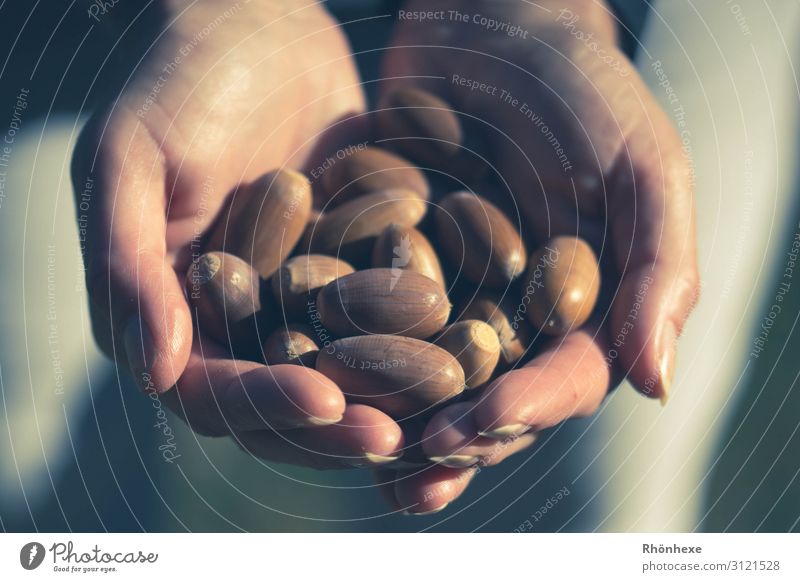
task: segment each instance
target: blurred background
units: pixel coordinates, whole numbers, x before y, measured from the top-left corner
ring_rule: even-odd
[[[197,437],[170,414],[176,461],[164,462],[155,402],[142,396],[122,371],[100,355],[91,337],[81,263],[81,243],[69,174],[71,150],[82,125],[102,95],[123,83],[134,47],[146,41],[158,14],[142,20],[124,39],[107,37],[81,3],[0,3],[0,135],[0,250],[0,527],[5,531],[605,531],[800,531],[800,357],[800,273],[796,263],[800,240],[800,210],[796,164],[798,149],[800,3],[792,0],[699,3],[683,0],[616,4],[627,27],[625,42],[655,94],[675,120],[695,170],[703,295],[680,346],[674,396],[664,410],[624,385],[611,394],[596,417],[565,423],[545,433],[535,448],[479,475],[463,497],[441,514],[416,519],[388,514],[368,474],[354,471],[319,472],[254,461],[228,440]],[[331,2],[350,38],[365,81],[377,78],[381,47],[389,36],[398,2]],[[658,61],[680,101],[671,103],[653,66]],[[114,15],[123,19],[134,3],[119,2]],[[545,502],[561,490],[569,493],[542,512]]]

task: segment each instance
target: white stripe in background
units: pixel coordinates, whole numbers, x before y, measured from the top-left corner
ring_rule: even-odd
[[[735,407],[735,388],[748,364],[748,358],[774,279],[774,269],[786,258],[783,247],[795,226],[787,223],[797,189],[796,179],[798,96],[792,61],[800,56],[799,3],[788,1],[691,2],[687,0],[656,1],[644,34],[644,49],[639,52],[638,65],[653,92],[682,131],[684,141],[694,160],[699,253],[703,295],[680,341],[675,386],[665,409],[624,387],[616,391],[595,429],[597,439],[614,438],[599,460],[607,481],[601,492],[604,518],[595,527],[603,531],[692,531],[702,513],[704,489],[728,417]],[[652,66],[660,60],[663,75]],[[668,87],[677,95],[669,100]]]
[[[50,492],[62,468],[74,458],[68,439],[67,422],[75,426],[78,418],[88,410],[87,369],[95,379],[107,374],[110,365],[100,354],[92,337],[85,292],[81,290],[83,275],[69,168],[73,147],[75,117],[51,117],[48,122],[26,118],[20,132],[15,136],[5,188],[6,197],[0,210],[0,247],[3,251],[0,261],[0,360],[2,397],[0,401],[0,515],[27,513],[29,504],[34,507]]]

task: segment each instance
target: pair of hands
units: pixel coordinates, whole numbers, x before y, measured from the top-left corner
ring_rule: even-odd
[[[461,494],[474,474],[471,464],[493,465],[530,445],[539,431],[571,417],[590,415],[624,374],[640,392],[659,397],[668,394],[673,372],[676,340],[697,294],[691,174],[678,138],[667,118],[616,44],[616,22],[605,4],[589,0],[554,0],[512,3],[411,0],[403,10],[455,10],[521,26],[527,39],[481,28],[479,22],[400,20],[384,61],[382,92],[410,84],[430,90],[487,125],[490,159],[519,203],[525,225],[539,242],[558,234],[577,234],[592,242],[602,259],[608,308],[595,322],[550,344],[526,365],[499,378],[474,401],[449,405],[430,420],[423,434],[423,450],[443,462],[423,470],[386,470],[407,444],[400,426],[383,413],[369,406],[347,404],[341,390],[312,369],[237,361],[207,338],[193,336],[191,313],[183,290],[185,273],[198,242],[234,187],[278,166],[304,167],[323,131],[338,120],[365,111],[363,91],[348,44],[335,20],[317,3],[258,0],[236,3],[166,0],[169,22],[114,103],[91,119],[76,148],[72,174],[78,194],[89,176],[95,181],[87,244],[87,275],[95,334],[107,354],[128,364],[144,390],[153,390],[199,433],[233,436],[244,448],[265,459],[322,468],[375,467],[380,489],[393,507],[417,514],[438,510]],[[498,88],[495,93],[474,91],[450,82],[454,73]],[[538,124],[524,114],[523,102],[540,117]],[[501,101],[501,90],[518,102]]]

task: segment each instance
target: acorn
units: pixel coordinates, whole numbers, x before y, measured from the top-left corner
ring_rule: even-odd
[[[485,293],[483,293],[469,302],[462,311],[458,321],[463,321],[475,319],[485,322],[492,327],[498,337],[501,346],[500,363],[501,367],[506,369],[514,364],[524,356],[531,342],[531,335],[528,322],[522,312],[517,313],[517,307],[513,306],[508,298],[498,300]]]
[[[223,213],[212,231],[206,249],[212,251],[223,250],[250,262],[263,278],[267,278],[272,275],[291,252],[303,234],[311,211],[312,196],[310,183],[305,176],[293,170],[279,169],[266,174],[252,183],[239,187],[233,195],[227,212]]]
[[[498,208],[483,198],[468,192],[455,192],[444,198],[436,212],[436,221],[440,246],[454,269],[460,269],[468,280],[479,285],[495,288],[505,288],[525,270],[527,251],[518,230]]]
[[[499,361],[501,350],[500,342],[496,332],[489,324],[478,320],[463,320],[447,326],[439,335],[434,343],[447,351],[456,358],[464,371],[466,382],[466,387],[472,389],[482,386],[490,379]]]
[[[347,263],[333,257],[312,254],[296,256],[285,261],[271,279],[271,288],[277,303],[287,318],[297,317],[306,312],[310,301],[313,301],[321,288],[330,282],[340,277],[354,272],[353,267]]]
[[[444,287],[445,281],[437,254],[428,240],[420,231],[412,227],[406,227],[391,223],[381,234],[375,242],[372,255],[372,267],[379,268],[405,269],[420,273],[432,279]]]
[[[306,246],[310,252],[339,257],[357,266],[368,260],[375,241],[387,226],[393,223],[404,226],[416,226],[426,213],[426,203],[416,192],[406,189],[390,189],[362,196],[322,214],[315,226],[308,232]]]
[[[548,335],[563,335],[585,323],[590,316],[596,303],[600,287],[600,272],[596,256],[590,246],[580,238],[568,236],[560,236],[551,239],[531,256],[528,271],[523,281],[521,305],[526,306],[527,317],[532,324]]]
[[[386,145],[402,153],[417,163],[438,168],[457,155],[464,140],[464,133],[460,122],[450,105],[440,98],[426,91],[413,88],[396,90],[382,98],[375,114],[378,135],[387,140]]]
[[[429,337],[441,330],[448,320],[451,307],[443,287],[433,280],[413,271],[401,271],[397,273],[392,269],[380,268],[360,271],[337,279],[322,288],[317,297],[316,305],[321,323],[334,334],[343,337],[366,334],[393,334],[422,339]]]
[[[259,277],[250,264],[236,256],[219,252],[210,252],[202,255],[191,265],[187,275],[186,285],[188,294],[196,315],[198,329],[225,345],[236,348],[257,340],[258,315],[261,308],[259,289]]]
[[[314,331],[310,326],[303,324],[289,324],[274,331],[264,342],[263,351],[265,362],[269,365],[289,364],[300,365],[313,368],[319,351],[319,346],[315,337]]]
[[[405,189],[414,191],[422,198],[427,200],[429,196],[429,187],[427,179],[421,170],[404,158],[377,147],[371,147],[363,150],[358,150],[332,165],[322,178],[322,184],[331,207],[340,205],[362,195],[389,189]]]
[[[398,419],[424,412],[460,394],[464,388],[464,372],[456,359],[445,350],[427,342],[416,339],[391,335],[371,335],[345,338],[334,341],[329,347],[321,351],[317,359],[317,370],[332,380],[341,387],[348,401],[359,402],[373,406]]]

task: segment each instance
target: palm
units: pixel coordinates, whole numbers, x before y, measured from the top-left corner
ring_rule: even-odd
[[[526,365],[499,378],[474,402],[449,406],[430,422],[423,437],[423,447],[429,456],[488,460],[491,465],[527,444],[520,438],[499,457],[491,451],[497,440],[524,430],[539,431],[570,417],[592,414],[616,379],[608,364],[627,375],[636,388],[651,396],[665,397],[670,387],[676,338],[696,296],[693,211],[689,167],[671,123],[625,56],[615,46],[615,23],[602,3],[579,0],[542,0],[536,3],[503,3],[478,1],[470,4],[468,18],[476,14],[521,27],[528,38],[510,37],[499,31],[481,30],[474,21],[401,22],[385,64],[386,91],[412,83],[442,96],[458,111],[478,120],[487,144],[484,152],[520,209],[519,223],[537,245],[556,234],[580,235],[593,244],[606,268],[603,285],[611,303],[600,330],[591,326],[558,339]],[[419,499],[436,482],[439,490],[446,484],[457,497],[467,483],[462,470],[442,468],[427,477],[406,479],[395,486],[396,500]],[[413,0],[404,7],[413,10],[465,10],[461,3],[448,0],[421,2]],[[576,27],[570,29],[560,17],[564,10],[581,14]],[[484,85],[484,89],[471,90],[457,81],[466,78]],[[607,338],[619,338],[624,329],[624,341],[612,350]],[[635,326],[626,320],[634,312]]]
[[[681,269],[681,278],[663,279],[658,294],[670,295],[683,308],[673,319],[682,320],[694,289],[692,200],[688,165],[673,127],[625,56],[614,45],[614,23],[593,12],[584,12],[576,27],[583,34],[592,31],[594,46],[578,40],[559,16],[562,7],[583,3],[554,1],[534,6],[528,3],[505,5],[482,1],[474,13],[517,24],[529,33],[527,40],[490,32],[476,33],[475,24],[428,25],[411,22],[400,24],[383,73],[395,85],[420,82],[449,99],[456,109],[480,119],[488,144],[489,157],[522,210],[521,222],[530,228],[531,238],[539,243],[556,234],[577,234],[592,242],[612,271],[604,286],[621,307],[610,316],[611,323],[616,329],[628,314],[629,302],[655,262],[671,263]],[[647,344],[662,307],[659,300],[648,304],[637,342]],[[497,88],[492,94],[453,83],[453,74]],[[622,362],[629,369],[637,356],[646,361],[647,373],[636,380],[652,376],[653,362],[661,356],[649,351]],[[437,2],[435,8],[448,9],[450,1]],[[663,192],[677,193],[666,204]]]
[[[188,260],[234,186],[280,166],[301,166],[321,133],[337,119],[363,109],[364,101],[358,77],[346,40],[334,20],[318,5],[301,6],[258,0],[252,0],[238,10],[226,11],[218,2],[196,2],[175,17],[138,66],[118,99],[90,119],[75,150],[73,173],[77,192],[91,176],[100,195],[92,206],[87,275],[92,297],[93,322],[99,343],[111,357],[126,353],[130,367],[148,372],[157,391],[169,390],[186,370],[193,348],[191,315],[182,290]],[[129,337],[125,345],[125,328],[143,338]],[[135,325],[137,316],[146,325]],[[130,360],[143,360],[138,367]]]
[[[130,90],[125,93],[121,115],[142,122],[148,136],[162,152],[166,169],[165,191],[168,202],[167,242],[170,253],[184,249],[198,233],[208,226],[228,193],[237,183],[250,181],[267,170],[285,165],[300,166],[320,132],[335,119],[364,107],[356,70],[341,32],[322,10],[313,15],[295,19],[296,23],[271,24],[269,13],[261,20],[250,17],[230,20],[201,42],[172,69],[164,70],[192,41],[201,15],[179,20],[168,37],[160,42],[134,79]],[[167,80],[153,104],[147,101],[159,76]]]
[[[477,34],[474,25],[439,27],[408,23],[399,27],[394,44],[397,48],[390,52],[384,77],[396,79],[393,84],[408,83],[407,79],[430,77],[427,87],[445,96],[457,109],[481,120],[480,126],[489,143],[490,159],[526,213],[539,239],[560,233],[578,233],[595,238],[615,198],[633,202],[633,188],[621,187],[626,166],[662,162],[656,155],[648,159],[625,159],[649,148],[661,146],[660,156],[680,156],[677,141],[667,139],[658,144],[657,133],[672,138],[669,123],[645,89],[634,68],[620,51],[608,47],[602,54],[613,60],[611,66],[601,61],[597,54],[568,34],[562,23],[549,24],[554,30],[535,34],[540,40],[514,38],[498,33]],[[531,32],[541,30],[542,9],[520,2],[516,8],[481,6],[480,14],[514,23]],[[452,83],[453,74],[497,88],[491,94]],[[647,144],[640,143],[643,134],[650,134]]]

